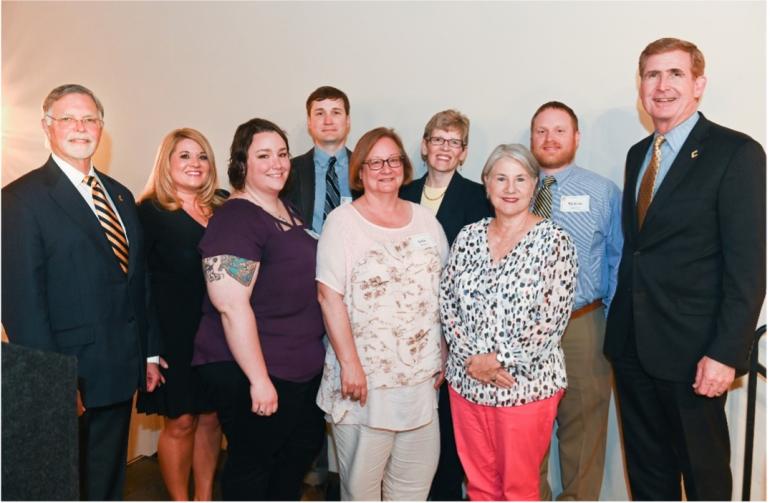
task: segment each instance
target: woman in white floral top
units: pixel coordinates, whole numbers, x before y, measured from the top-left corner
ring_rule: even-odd
[[[491,154],[482,171],[482,179],[496,216],[464,227],[454,242],[448,263],[442,276],[440,296],[442,324],[449,347],[447,378],[458,452],[468,479],[468,495],[471,500],[539,500],[539,466],[548,448],[558,404],[567,384],[563,353],[560,346],[561,337],[569,320],[576,282],[577,262],[574,247],[568,234],[550,220],[544,220],[529,211],[540,171],[536,161],[524,145],[499,145]]]
[[[398,197],[399,188],[411,179],[412,168],[398,136],[391,129],[377,128],[363,135],[352,154],[350,164],[350,188],[364,192],[355,202],[338,207],[328,215],[318,246],[317,271],[319,298],[330,342],[317,402],[330,420],[338,457],[342,500],[425,500],[437,465],[439,451],[439,434],[436,390],[442,379],[447,348],[441,336],[438,300],[439,278],[448,253],[447,241],[441,226],[429,210]]]

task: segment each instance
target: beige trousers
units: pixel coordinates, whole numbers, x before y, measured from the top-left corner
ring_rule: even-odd
[[[402,501],[406,500],[415,501],[426,501],[437,465],[440,447],[440,438],[437,414],[435,410],[431,422],[414,430],[398,431],[371,428],[361,425],[332,425],[332,433],[338,457],[341,495],[342,501]]]
[[[603,478],[611,384],[611,367],[603,352],[605,325],[603,309],[599,308],[570,321],[562,339],[562,346],[565,356],[568,384],[566,392],[559,405],[557,415],[560,466],[563,491],[558,495],[557,500],[598,501]],[[540,476],[541,499],[551,501],[552,495],[548,480],[548,467],[549,457],[547,453],[541,465]]]

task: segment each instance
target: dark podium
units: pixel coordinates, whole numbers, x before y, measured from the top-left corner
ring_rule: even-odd
[[[2,359],[2,483],[0,490],[2,500],[79,500],[78,465],[78,421],[76,411],[76,400],[77,367],[75,358],[59,354],[39,351],[9,343],[2,343],[0,347]]]

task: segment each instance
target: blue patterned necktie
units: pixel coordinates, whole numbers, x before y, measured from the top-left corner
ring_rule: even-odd
[[[340,204],[340,193],[338,176],[335,169],[336,157],[331,157],[329,160],[326,175],[326,191],[323,218],[324,222],[330,212]]]

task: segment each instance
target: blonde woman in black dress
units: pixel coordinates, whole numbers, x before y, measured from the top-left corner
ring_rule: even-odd
[[[189,500],[188,487],[191,468],[194,476],[194,500],[211,500],[214,475],[221,444],[221,428],[212,406],[206,402],[197,379],[190,366],[194,338],[200,320],[202,301],[205,289],[198,246],[213,210],[224,201],[226,194],[218,189],[217,175],[211,146],[204,136],[194,129],[182,128],[170,132],[161,143],[152,172],[140,200],[138,211],[145,233],[152,299],[159,325],[162,349],[164,384],[151,393],[140,393],[137,405],[139,412],[164,415],[164,427],[159,437],[158,454],[161,471],[170,497],[174,500]]]

